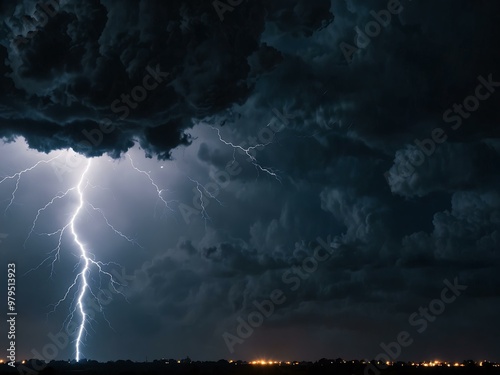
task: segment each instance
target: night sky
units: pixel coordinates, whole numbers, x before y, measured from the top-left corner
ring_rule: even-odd
[[[492,0],[369,0],[143,0],[0,1],[0,234],[2,315],[7,307],[7,263],[16,263],[17,358],[75,359],[76,329],[81,320],[77,297],[84,290],[83,306],[87,319],[81,343],[81,357],[101,360],[160,358],[315,360],[321,358],[374,358],[403,333],[411,343],[402,348],[397,360],[500,359],[498,312],[500,308],[500,111],[500,4]],[[89,270],[69,225],[72,218],[79,239],[91,260]],[[7,347],[6,324],[2,317],[2,345]]]

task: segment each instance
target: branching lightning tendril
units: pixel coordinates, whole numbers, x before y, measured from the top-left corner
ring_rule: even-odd
[[[175,200],[171,200],[169,201],[165,200],[165,199],[162,194],[165,190],[166,189],[160,189],[158,185],[155,183],[153,179],[149,173],[136,167],[130,155],[127,155],[128,158],[133,169],[141,174],[145,175],[147,177],[151,184],[156,190],[157,195],[160,201],[164,204],[165,208],[173,212],[175,212],[175,211],[171,206],[170,208],[170,203],[175,202],[177,202]]]
[[[208,191],[203,185],[196,180],[186,175],[187,178],[192,182],[196,184],[196,189],[200,196],[200,198],[201,214],[205,224],[205,230],[207,227],[208,221],[211,221],[211,219],[207,212],[203,198],[204,197],[203,192],[204,191],[206,195],[210,198],[215,200],[220,206],[224,206],[222,202],[213,194]]]
[[[47,164],[53,161],[61,156],[63,154],[60,154],[48,160],[42,160],[38,162],[34,165],[19,172],[18,172],[13,175],[4,177],[1,181],[0,179],[0,184],[7,180],[14,179],[16,181],[14,190],[12,191],[11,198],[4,212],[5,216],[7,212],[13,203],[15,199],[15,197],[19,187],[19,183],[22,175],[34,169],[40,165],[41,164]]]
[[[231,146],[234,150],[238,149],[243,152],[248,156],[249,160],[255,167],[257,171],[261,171],[271,176],[281,183],[282,181],[280,176],[271,168],[267,167],[263,167],[251,153],[258,148],[267,146],[273,142],[258,144],[253,145],[255,146],[250,146],[246,148],[240,145],[236,145],[231,142],[227,141],[223,139],[218,128],[212,126],[210,127],[217,132],[219,140],[226,145]],[[234,159],[234,152],[233,154],[233,161]]]

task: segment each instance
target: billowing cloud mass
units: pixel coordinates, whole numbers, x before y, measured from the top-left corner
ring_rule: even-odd
[[[257,78],[272,69],[281,58],[280,52],[260,41],[267,19],[273,20],[282,32],[292,32],[298,35],[309,35],[318,27],[332,18],[327,0],[312,6],[302,2],[284,16],[280,4],[267,5],[265,1],[241,4],[238,12],[223,15],[228,19],[221,23],[213,6],[209,1],[183,2],[97,2],[62,1],[49,3],[48,13],[42,5],[28,2],[3,6],[4,36],[1,49],[2,59],[1,73],[3,86],[2,99],[6,104],[1,113],[1,137],[24,136],[31,147],[44,152],[69,147],[88,155],[110,154],[117,157],[138,141],[148,154],[166,158],[173,148],[190,140],[183,132],[196,121],[216,114],[248,99]],[[93,134],[101,123],[117,129],[101,141],[94,134],[94,147],[85,147],[85,131]]]
[[[380,342],[394,341],[401,330],[410,331],[415,342],[401,354],[401,359],[470,358],[500,360],[498,338],[500,219],[500,110],[500,22],[500,5],[493,1],[368,0],[233,1],[161,1],[61,0],[44,19],[34,1],[2,1],[0,15],[3,19],[0,44],[0,136],[8,143],[24,137],[29,148],[46,153],[69,148],[86,156],[108,155],[120,166],[108,176],[100,168],[93,184],[117,188],[113,200],[93,193],[102,206],[116,212],[119,223],[136,235],[146,251],[125,251],[105,235],[98,239],[112,256],[119,254],[131,281],[125,293],[131,304],[117,298],[105,309],[122,334],[88,339],[88,356],[96,359],[190,356],[203,359],[272,357],[298,359],[373,357],[382,351]],[[149,185],[125,169],[125,153],[153,158],[146,164],[167,187],[174,220],[159,217]],[[420,334],[408,318],[440,295],[446,279],[468,287]],[[238,325],[278,288],[286,298],[250,337],[228,343],[224,332],[238,337]],[[326,242],[329,256],[315,266],[305,262]],[[218,180],[217,194],[222,205],[198,187]],[[33,216],[29,216],[11,231],[23,240]],[[248,155],[234,150],[228,142],[245,147],[261,144]],[[16,209],[28,216],[39,209],[25,204]],[[202,212],[198,194],[203,194],[209,218]],[[40,196],[63,188],[42,186]],[[45,298],[55,301],[62,293],[58,288]],[[300,277],[296,268],[315,269]],[[158,174],[155,163],[163,163],[165,174]],[[43,310],[47,303],[37,300],[34,304]],[[134,353],[137,341],[146,348]],[[32,341],[40,347],[47,339]],[[30,312],[33,322],[41,318]],[[134,189],[133,199],[125,188]]]

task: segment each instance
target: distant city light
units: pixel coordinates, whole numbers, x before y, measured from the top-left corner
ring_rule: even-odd
[[[268,360],[260,359],[261,360],[256,360],[249,362],[250,364],[255,365],[280,365],[286,362]],[[290,362],[287,362],[287,364],[290,364]]]

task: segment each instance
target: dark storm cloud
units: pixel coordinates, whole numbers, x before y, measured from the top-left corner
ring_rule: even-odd
[[[253,80],[273,67],[279,59],[279,53],[259,41],[266,21],[275,22],[282,31],[310,35],[312,31],[331,19],[326,1],[313,3],[303,1],[284,13],[280,4],[267,5],[263,2],[248,2],[226,16],[224,22],[219,22],[213,6],[209,1],[185,2],[104,2],[95,1],[83,3],[61,1],[59,6],[55,1],[47,14],[34,1],[2,7],[4,35],[0,48],[2,57],[1,74],[4,106],[1,111],[0,136],[10,139],[21,134],[33,148],[42,151],[71,147],[88,155],[110,154],[116,157],[138,141],[147,154],[166,158],[174,147],[190,142],[183,131],[191,126],[194,120],[214,115],[233,104],[245,100],[252,88]],[[133,100],[128,109],[114,102],[141,84],[148,73],[147,66],[169,74],[168,78],[148,94],[147,100],[138,104]],[[91,150],[81,146],[80,142],[89,140],[81,133],[85,129],[95,135],[99,122],[109,117],[116,129],[101,142],[97,136]],[[250,57],[255,65],[253,71],[248,61]]]

